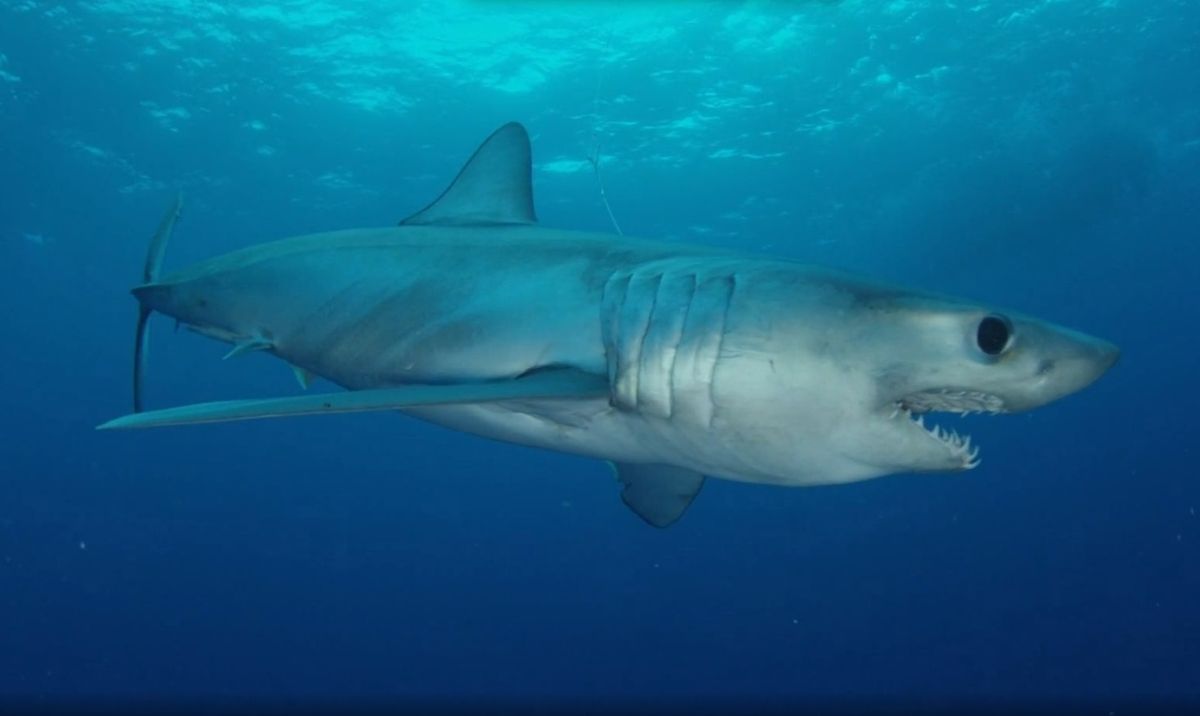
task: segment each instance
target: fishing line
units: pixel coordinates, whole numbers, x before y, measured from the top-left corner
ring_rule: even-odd
[[[617,234],[623,236],[623,232],[615,217],[607,195],[601,172],[601,149],[599,101],[605,64],[603,61],[597,64],[596,83],[593,99],[592,124],[592,150],[587,155],[587,160],[592,166],[601,199],[608,216]],[[604,50],[606,55],[609,48],[610,33],[604,39]]]

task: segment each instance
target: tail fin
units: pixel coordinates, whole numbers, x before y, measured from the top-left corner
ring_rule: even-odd
[[[178,193],[162,219],[147,251],[143,273],[143,284],[150,284],[156,282],[161,272],[162,261],[165,249],[182,208],[182,194]],[[142,411],[143,379],[147,354],[148,320],[152,311],[144,305],[139,305],[139,313],[136,330],[133,373],[133,409],[134,413]]]

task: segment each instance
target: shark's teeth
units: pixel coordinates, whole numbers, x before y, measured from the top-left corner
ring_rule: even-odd
[[[1000,397],[979,391],[943,388],[923,391],[907,395],[899,401],[901,406],[918,412],[953,412],[963,415],[975,413],[998,413],[1004,410],[1004,402]]]
[[[960,434],[956,430],[948,429],[937,425],[925,426],[924,414],[912,412],[907,404],[902,401],[895,404],[889,418],[893,419],[902,414],[922,428],[932,437],[936,439],[948,448],[954,456],[961,460],[963,469],[973,469],[981,463],[979,456],[979,448],[971,443],[970,435]],[[1000,412],[996,410],[952,410],[961,415],[966,415],[978,412]]]

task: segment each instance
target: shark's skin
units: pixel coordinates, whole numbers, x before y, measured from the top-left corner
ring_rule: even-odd
[[[194,265],[134,289],[143,311],[164,313],[205,334],[244,349],[266,350],[301,370],[355,391],[431,384],[453,386],[507,381],[560,368],[605,379],[603,394],[525,397],[404,407],[406,413],[452,428],[505,441],[605,459],[616,463],[631,507],[654,525],[677,520],[706,476],[779,485],[840,484],[894,473],[965,470],[978,462],[968,441],[923,428],[911,414],[934,410],[1008,412],[1036,407],[1086,387],[1117,360],[1118,350],[1107,342],[1019,314],[788,261],[669,243],[543,228],[534,223],[517,172],[499,171],[497,193],[480,196],[488,176],[527,140],[521,126],[510,123],[486,142],[443,198],[402,226],[316,234],[257,245]]]

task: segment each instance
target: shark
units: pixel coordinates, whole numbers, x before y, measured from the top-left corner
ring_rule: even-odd
[[[1017,312],[796,261],[719,248],[548,228],[537,223],[533,198],[531,144],[525,127],[512,121],[485,139],[438,198],[394,226],[317,233],[250,246],[163,275],[163,255],[183,205],[177,195],[150,242],[141,283],[132,290],[139,307],[134,353],[134,412],[97,426],[102,429],[128,429],[292,416],[371,411],[397,411],[472,435],[604,460],[612,464],[624,504],[649,524],[663,528],[682,517],[708,478],[787,486],[835,485],[900,473],[966,471],[981,463],[971,438],[926,419],[930,414],[1009,413],[1033,409],[1085,388],[1115,364],[1120,350],[1107,341]],[[227,357],[262,351],[290,364],[304,388],[318,375],[343,390],[143,410],[143,387],[149,319],[155,312],[230,346]]]

